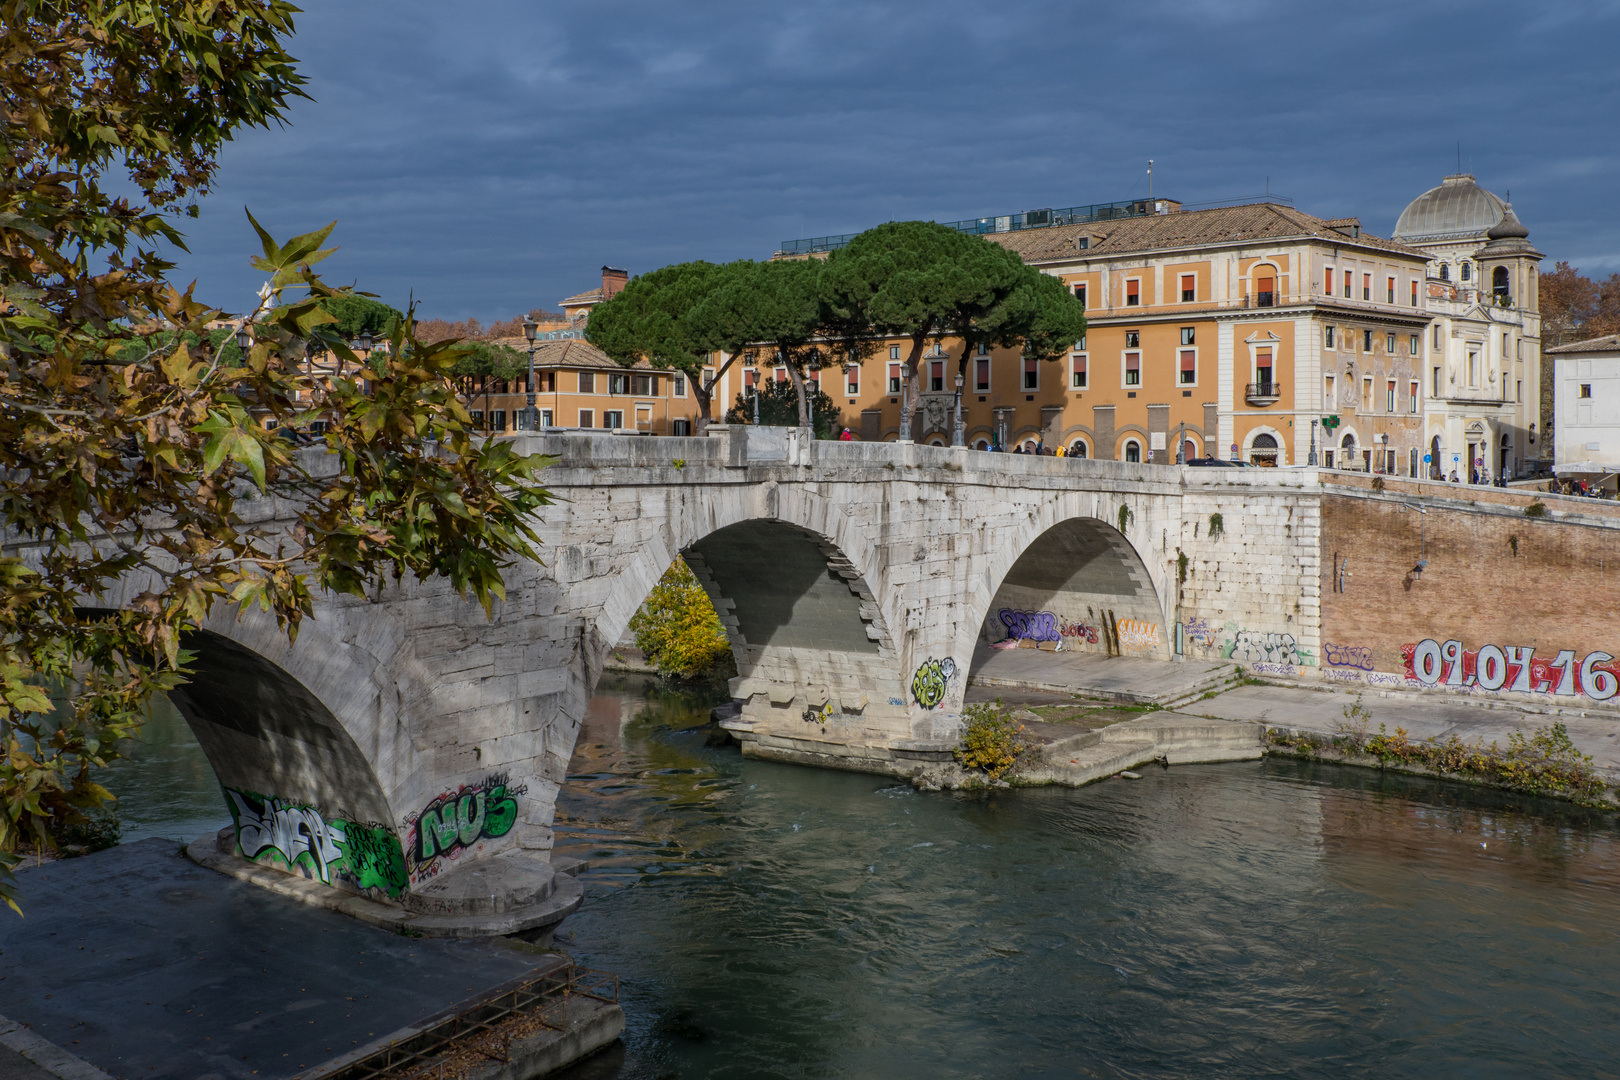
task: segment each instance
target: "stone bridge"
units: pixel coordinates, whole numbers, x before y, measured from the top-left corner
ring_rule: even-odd
[[[291,646],[266,616],[220,609],[197,639],[197,677],[174,695],[224,785],[241,855],[377,899],[394,898],[423,915],[491,914],[550,892],[552,885],[492,884],[491,872],[517,865],[498,856],[550,852],[554,803],[590,696],[610,651],[671,561],[684,554],[722,615],[740,671],[732,686],[745,752],[901,775],[953,745],[976,647],[997,643],[1155,658],[1231,658],[1259,663],[1268,674],[1314,677],[1320,668],[1324,590],[1340,593],[1338,551],[1324,552],[1324,506],[1337,497],[1367,509],[1453,498],[1451,491],[1402,494],[1333,485],[1315,470],[1193,469],[1107,461],[983,453],[906,444],[803,442],[792,429],[716,428],[704,439],[575,434],[520,438],[521,448],[559,457],[544,478],[559,500],[541,518],[542,561],[509,568],[506,599],[490,618],[441,582],[405,582],[370,600],[324,597]],[[1411,562],[1440,526],[1403,515],[1390,565]],[[247,510],[273,522],[278,509],[265,499]],[[505,888],[509,900],[467,901]]]

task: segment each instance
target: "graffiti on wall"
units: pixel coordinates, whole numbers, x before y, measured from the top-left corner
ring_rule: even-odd
[[[1026,611],[1008,608],[998,610],[998,617],[1005,628],[1008,641],[1056,642],[1061,643],[1063,639],[1070,638],[1094,644],[1098,643],[1098,629],[1087,624],[1060,619],[1055,613],[1048,611]]]
[[[911,683],[911,692],[916,703],[926,709],[940,707],[945,699],[947,689],[956,676],[957,668],[954,659],[948,657],[943,659],[927,659],[917,668]]]
[[[1484,644],[1474,651],[1466,650],[1461,640],[1426,640],[1401,646],[1406,678],[1426,687],[1445,686],[1485,690],[1570,696],[1581,695],[1600,701],[1613,698],[1620,689],[1620,665],[1611,654],[1594,649],[1578,662],[1574,650],[1561,650],[1551,657],[1536,656],[1534,647]]]
[[[406,821],[410,831],[409,856],[413,880],[432,876],[441,870],[443,859],[455,859],[482,840],[501,837],[510,832],[516,821],[519,797],[527,791],[523,785],[511,785],[505,775],[493,775],[437,796],[412,820]]]
[[[1160,629],[1157,624],[1146,620],[1124,619],[1117,622],[1118,637],[1121,649],[1136,649],[1145,650],[1157,648],[1161,641]]]
[[[1185,623],[1183,632],[1188,643],[1206,648],[1212,646],[1215,640],[1215,630],[1204,618],[1192,618]]]
[[[1352,667],[1368,671],[1374,668],[1371,649],[1363,646],[1336,645],[1324,642],[1322,646],[1324,656],[1328,664],[1337,667]]]
[[[337,878],[362,890],[379,889],[396,898],[409,884],[399,840],[387,826],[326,819],[316,808],[229,788],[222,788],[233,819],[239,852],[250,860],[280,865],[330,885]]]
[[[1296,650],[1296,641],[1293,635],[1288,633],[1269,633],[1240,630],[1234,636],[1228,657],[1240,662],[1291,665],[1300,663]]]

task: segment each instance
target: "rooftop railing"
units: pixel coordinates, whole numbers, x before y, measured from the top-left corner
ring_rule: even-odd
[[[1271,202],[1292,205],[1292,200],[1283,196],[1267,194],[1198,204],[1181,204],[1172,200],[1144,198],[1056,209],[1047,208],[1018,213],[940,223],[962,232],[982,235],[1146,216],[1181,210]],[[812,238],[783,241],[779,252],[785,254],[806,254],[832,251],[843,247],[858,234],[842,234]]]

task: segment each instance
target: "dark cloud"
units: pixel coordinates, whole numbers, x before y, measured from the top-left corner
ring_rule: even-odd
[[[1620,270],[1620,224],[1614,211],[1620,90],[1612,73],[1620,10],[1613,2],[1528,5],[1453,1],[1309,5],[1240,0],[1170,3],[979,2],[770,4],[742,3],[446,3],[328,4],[302,15],[294,46],[315,101],[296,104],[287,127],[246,133],[226,151],[219,189],[188,229],[192,254],[181,262],[215,304],[242,306],[260,281],[246,261],[255,244],[241,205],[281,236],[340,219],[330,272],[400,304],[413,292],[431,315],[492,319],[592,286],[603,262],[641,271],[678,260],[766,257],[786,238],[848,232],[894,218],[949,219],[1126,198],[1146,193],[1145,159],[1157,159],[1156,191],[1193,203],[1272,190],[1323,216],[1358,214],[1371,231],[1387,235],[1403,204],[1461,164],[1514,203],[1541,250],[1591,271]]]

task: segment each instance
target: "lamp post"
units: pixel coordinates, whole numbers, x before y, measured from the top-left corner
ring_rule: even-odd
[[[1176,464],[1181,465],[1186,465],[1185,445],[1185,422],[1182,422],[1178,428],[1176,460]]]
[[[955,376],[954,421],[953,446],[960,447],[965,446],[964,429],[961,406],[963,389],[965,380],[963,373],[959,371]]]
[[[820,391],[820,373],[823,369],[820,352],[818,348],[812,351],[807,367],[808,371],[814,376],[813,383],[815,389],[807,393],[808,410],[811,434],[809,438],[814,439],[814,424],[815,394]]]
[[[536,405],[536,398],[534,378],[534,365],[538,325],[533,318],[529,317],[524,320],[524,336],[528,343],[528,359],[526,389],[526,401],[523,424],[524,430],[535,431],[538,426],[538,411]]]
[[[753,425],[758,426],[760,422],[759,407],[759,382],[757,358],[756,354],[750,350],[745,356],[745,366],[752,374],[751,386],[753,402]]]
[[[1318,465],[1318,456],[1316,434],[1318,420],[1313,418],[1311,421],[1310,447],[1308,457],[1308,465],[1314,467]]]
[[[908,361],[901,366],[902,386],[901,409],[897,442],[906,443],[911,442],[909,396],[909,383],[913,370],[912,365]]]

